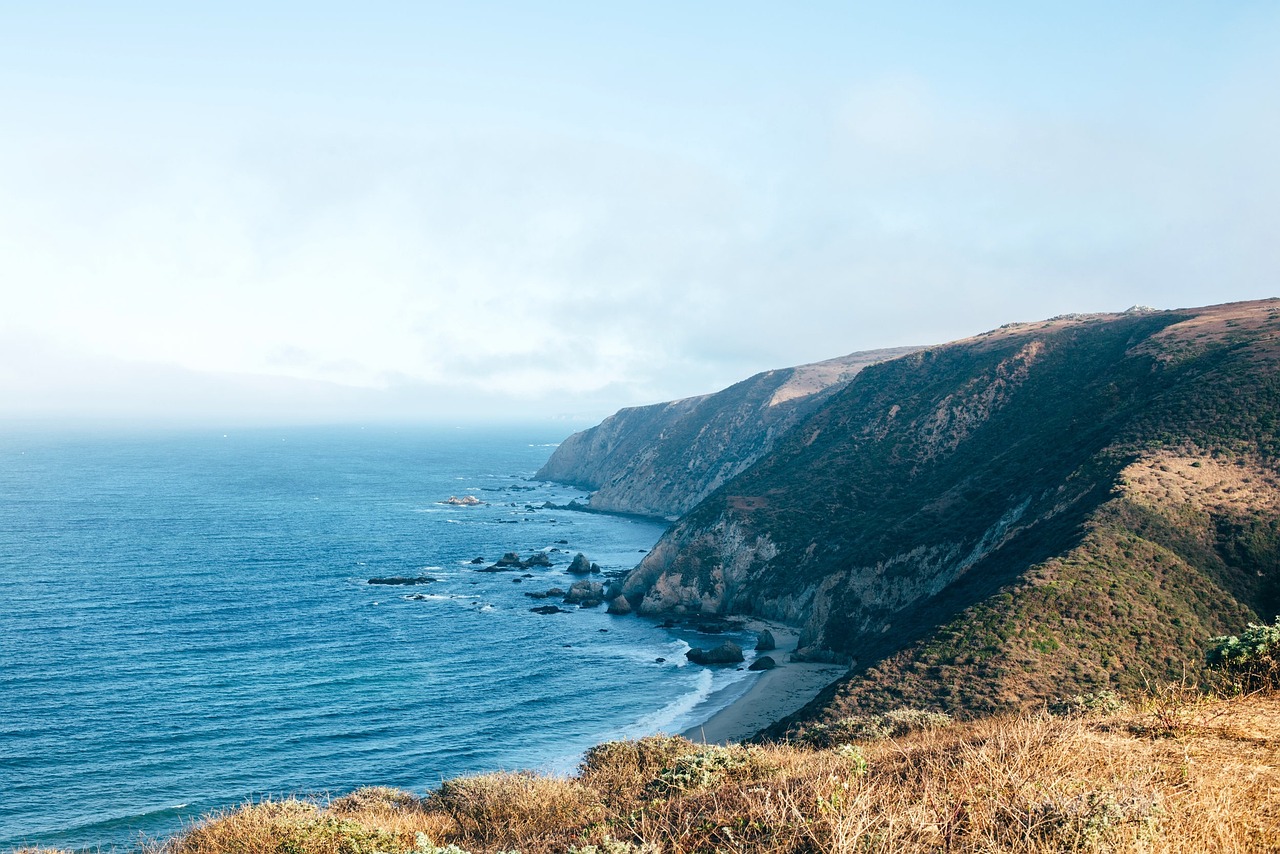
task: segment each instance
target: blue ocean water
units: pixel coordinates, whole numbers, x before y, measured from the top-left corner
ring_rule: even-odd
[[[548,428],[473,430],[294,427],[228,432],[0,433],[0,846],[108,847],[169,834],[209,811],[270,795],[342,793],[360,785],[387,784],[424,792],[451,775],[501,768],[570,769],[583,749],[602,740],[684,728],[709,713],[707,701],[745,673],[684,666],[688,637],[641,619],[610,617],[602,609],[538,616],[525,592],[570,584],[565,568],[579,550],[609,570],[630,569],[663,532],[660,522],[538,508],[582,496],[576,489],[529,480],[561,436]],[[521,573],[478,573],[470,559],[546,550],[555,564],[515,584]],[[438,581],[414,588],[368,585],[370,576],[429,575]],[[482,498],[484,506],[459,508],[438,502],[463,493]]]

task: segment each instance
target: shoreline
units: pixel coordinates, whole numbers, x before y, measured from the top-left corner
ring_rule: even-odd
[[[762,729],[798,710],[813,699],[826,686],[847,672],[848,668],[840,665],[793,662],[789,660],[790,654],[797,646],[799,634],[795,628],[770,622],[752,621],[745,627],[751,630],[769,629],[775,637],[776,650],[760,653],[772,657],[778,662],[775,668],[760,672],[747,690],[701,723],[685,729],[680,735],[698,743],[721,744],[749,739]]]

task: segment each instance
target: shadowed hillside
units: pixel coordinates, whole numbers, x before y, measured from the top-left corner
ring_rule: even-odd
[[[896,348],[858,353],[818,363],[761,373],[718,393],[620,411],[597,426],[568,437],[535,477],[595,490],[590,502],[593,509],[675,518],[693,507],[704,497],[767,453],[775,443],[864,367],[911,352],[916,348]]]

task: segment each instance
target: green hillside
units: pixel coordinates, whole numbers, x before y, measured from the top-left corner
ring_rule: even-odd
[[[852,662],[851,674],[806,711],[806,716],[906,705],[936,706],[963,715],[1013,708],[1035,699],[1180,675],[1185,663],[1200,661],[1202,640],[1280,610],[1278,444],[1280,302],[1268,301],[1191,310],[1074,317],[1009,327],[867,368],[754,466],[714,493],[681,520],[628,579],[626,591],[644,613],[698,612],[745,613],[802,623],[807,656]]]

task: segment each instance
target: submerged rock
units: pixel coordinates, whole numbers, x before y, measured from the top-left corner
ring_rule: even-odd
[[[414,585],[432,583],[438,579],[427,576],[407,577],[393,576],[391,577],[378,577],[368,579],[367,583],[373,585]]]
[[[531,608],[530,610],[534,613],[546,615],[560,613],[569,613],[566,610],[554,605],[548,605]]]

